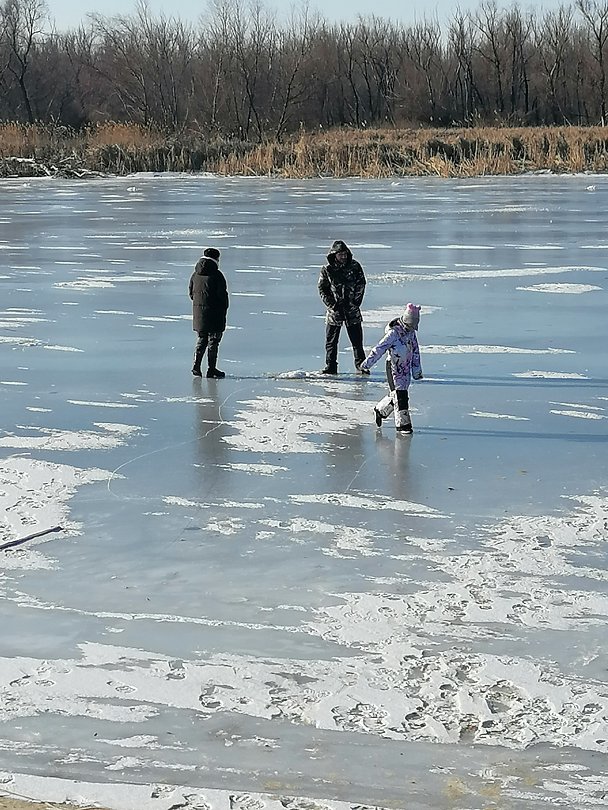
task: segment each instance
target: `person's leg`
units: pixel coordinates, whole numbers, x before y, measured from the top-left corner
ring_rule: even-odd
[[[208,333],[205,331],[199,331],[194,354],[192,372],[194,376],[202,376],[201,367],[201,362],[208,344]]]
[[[409,410],[409,399],[408,390],[404,388],[396,388],[396,383],[393,375],[391,361],[387,360],[386,368],[387,380],[389,386],[394,407],[394,417],[396,429],[401,432],[409,433],[413,432]]]
[[[207,377],[212,378],[225,378],[225,373],[217,368],[217,361],[219,346],[224,332],[209,333],[209,344],[207,354],[208,366]]]
[[[413,432],[409,410],[409,397],[407,389],[396,389],[393,394],[395,401],[395,407],[394,416],[396,429],[401,432],[409,433]]]
[[[365,359],[365,354],[363,346],[363,335],[362,322],[351,324],[347,323],[346,326],[349,338],[353,348],[353,351],[355,366],[358,369],[361,364]]]
[[[386,370],[387,382],[389,386],[389,393],[384,396],[376,405],[374,408],[374,413],[376,424],[379,428],[382,424],[382,420],[388,418],[394,410],[395,405],[393,400],[394,384],[390,359],[387,359],[386,364]]]
[[[337,374],[337,361],[339,338],[341,328],[341,324],[334,324],[326,323],[326,340],[325,344],[326,358],[326,365],[322,373]]]
[[[395,384],[393,375],[392,370],[392,365],[390,359],[387,359],[385,368],[386,372],[387,383],[389,387],[389,391],[392,393],[395,389]]]

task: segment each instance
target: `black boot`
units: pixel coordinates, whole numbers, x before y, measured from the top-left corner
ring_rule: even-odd
[[[358,352],[359,351],[354,351],[354,362],[355,368],[357,371],[361,371],[361,365],[367,357],[365,355],[361,356]],[[367,373],[365,370],[363,373]]]
[[[192,374],[197,377],[202,377],[201,364],[204,352],[201,352],[197,350],[194,355],[193,362],[192,370]]]
[[[211,342],[207,352],[208,368],[206,376],[208,378],[222,379],[226,376],[224,372],[219,370],[216,365],[218,354],[218,348],[215,342]]]
[[[206,340],[200,337],[196,345],[193,359],[192,374],[197,377],[202,377],[201,364],[207,345]]]
[[[337,365],[335,365],[327,364],[321,371],[322,375],[323,374],[337,375],[338,371]]]

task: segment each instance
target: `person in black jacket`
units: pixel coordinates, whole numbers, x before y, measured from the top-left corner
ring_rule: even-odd
[[[205,351],[207,352],[208,369],[206,373],[207,378],[225,378],[225,373],[217,368],[217,361],[219,346],[226,327],[226,318],[229,302],[226,280],[219,268],[220,251],[214,248],[207,248],[197,263],[189,283],[189,295],[193,304],[193,329],[198,335],[193,361],[192,374],[197,377],[202,377],[201,364]]]
[[[327,309],[326,316],[326,365],[321,373],[328,374],[337,374],[338,366],[337,361],[339,337],[342,325],[345,324],[349,338],[353,348],[355,367],[358,371],[364,359],[362,317],[360,309],[364,294],[366,283],[365,275],[359,262],[353,259],[352,253],[344,241],[335,240],[327,256],[327,264],[322,268],[318,282],[318,291]]]

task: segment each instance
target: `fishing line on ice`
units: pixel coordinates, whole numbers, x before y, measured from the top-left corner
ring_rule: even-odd
[[[357,478],[361,472],[368,461],[368,458],[365,458],[355,473],[353,477],[346,487],[344,491],[349,491]]]
[[[139,455],[127,460],[110,472],[107,484],[107,491],[116,498],[123,500],[131,500],[126,496],[118,495],[112,491],[112,484],[114,479],[120,471],[129,465],[146,458],[181,447],[206,439],[212,433],[224,424],[230,424],[223,419],[222,410],[229,399],[244,390],[246,386],[242,386],[228,394],[218,405],[218,422],[203,434],[194,438],[171,444]]]

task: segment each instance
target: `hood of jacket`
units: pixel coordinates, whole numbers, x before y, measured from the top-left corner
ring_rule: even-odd
[[[218,270],[218,263],[215,259],[208,257],[201,257],[197,262],[195,268],[195,273],[202,275],[210,275]]]
[[[330,266],[336,266],[336,253],[344,251],[348,254],[348,258],[346,264],[350,263],[352,259],[352,252],[344,241],[340,240],[334,241],[330,250],[327,255],[327,261]]]
[[[397,317],[388,322],[386,326],[386,332],[392,329],[396,329],[403,334],[407,334],[414,331],[412,328],[407,325],[405,325],[400,317]]]

